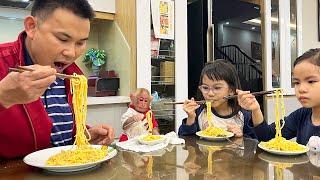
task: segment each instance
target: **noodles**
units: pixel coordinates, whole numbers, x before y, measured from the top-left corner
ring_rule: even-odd
[[[152,156],[148,156],[148,163],[146,167],[147,177],[150,178],[153,176],[153,157]]]
[[[225,130],[224,129],[212,126],[213,127],[209,127],[202,131],[201,130],[201,135],[205,136],[220,137],[227,137],[227,136],[229,133]]]
[[[281,89],[276,89],[275,92],[275,125],[276,133],[275,138],[272,139],[267,142],[261,142],[261,145],[269,149],[275,150],[286,151],[301,151],[305,150],[305,148],[296,142],[288,140],[282,137],[281,130],[284,126],[285,123],[284,118],[285,112],[283,96]],[[281,111],[278,110],[281,109]],[[281,103],[280,101],[281,98]],[[281,123],[282,120],[282,125]]]
[[[211,109],[211,102],[209,101],[206,102],[207,112],[207,118],[209,126],[210,128],[213,124],[213,117]]]
[[[213,173],[213,165],[212,156],[213,152],[220,150],[222,149],[219,147],[212,146],[208,146],[207,148],[208,152],[208,161],[207,159],[208,163],[208,171],[207,173],[212,175]]]
[[[277,163],[273,166],[275,167],[275,172],[276,176],[275,176],[276,178],[274,179],[278,180],[282,180],[284,179],[283,176],[283,171],[287,168],[293,167],[292,166],[291,164],[283,163]]]
[[[228,134],[229,133],[225,130],[221,128],[215,127],[213,124],[213,117],[211,109],[211,103],[212,102],[208,101],[206,103],[207,110],[206,108],[207,114],[207,118],[209,126],[204,130],[203,131],[202,130],[200,134],[204,136],[221,137],[226,137]]]
[[[152,133],[153,126],[152,117],[152,112],[150,109],[146,114],[146,118],[147,120],[149,133]]]
[[[54,166],[61,166],[76,165],[88,163],[97,161],[104,158],[107,154],[107,147],[103,145],[101,149],[93,148],[89,143],[90,137],[88,139],[85,134],[91,135],[87,131],[85,120],[86,122],[87,108],[87,80],[85,76],[81,75],[74,75],[79,78],[71,78],[71,84],[73,96],[72,98],[73,104],[73,108],[75,116],[76,130],[75,140],[74,145],[71,150],[62,151],[58,154],[51,156],[46,162],[47,165]]]
[[[141,139],[144,141],[152,141],[162,139],[163,137],[159,135],[153,135],[149,134],[145,136]]]

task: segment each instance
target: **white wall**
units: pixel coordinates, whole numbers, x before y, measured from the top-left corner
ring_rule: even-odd
[[[301,107],[301,104],[300,104],[295,96],[285,96],[284,99],[285,107],[286,111],[285,111],[287,116],[288,115],[292,112]],[[274,110],[275,105],[273,99],[271,97],[267,97],[267,106],[268,112],[265,118],[269,124],[275,121],[275,117]]]
[[[23,31],[24,28],[23,21],[22,19],[16,19],[0,18],[0,27],[1,25],[0,32],[0,43],[9,42],[17,40],[17,38],[20,32]]]
[[[251,56],[251,44],[252,40],[254,42],[261,43],[260,33],[254,31],[250,31],[241,29],[235,28],[228,26],[223,26],[223,46],[226,45],[236,45],[240,47],[242,51],[244,51],[250,58]]]
[[[320,43],[318,40],[318,26],[317,18],[318,20],[317,9],[317,1],[315,0],[303,0],[302,3],[302,52],[304,52],[311,48],[320,48]]]

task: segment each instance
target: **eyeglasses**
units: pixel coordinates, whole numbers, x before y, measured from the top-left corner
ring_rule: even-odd
[[[224,86],[220,86],[219,84],[219,86],[215,86],[211,87],[207,85],[200,85],[199,88],[202,93],[206,94],[210,92],[210,91],[215,94],[221,93],[225,87]]]

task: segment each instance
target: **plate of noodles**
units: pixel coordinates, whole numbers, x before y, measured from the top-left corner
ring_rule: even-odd
[[[153,145],[161,143],[165,141],[166,139],[167,138],[163,135],[153,135],[147,134],[149,135],[142,135],[138,137],[138,139],[139,143],[149,145]]]
[[[230,138],[234,136],[234,133],[230,132],[227,131],[221,128],[215,127],[208,127],[208,128],[202,131],[195,132],[197,133],[195,134],[201,138],[203,138],[209,140],[214,140],[219,141],[227,139],[225,138]]]
[[[44,169],[55,172],[71,172],[85,170],[96,166],[112,158],[117,154],[117,150],[111,147],[104,146],[98,145],[90,145],[88,148],[90,149],[82,149],[81,152],[82,153],[81,157],[86,156],[80,163],[73,159],[69,158],[71,154],[69,153],[73,153],[75,149],[75,145],[69,145],[67,146],[63,146],[50,148],[37,151],[30,154],[24,157],[23,161],[28,165]],[[61,152],[65,153],[64,155],[55,160],[51,159],[50,163],[48,158],[51,158],[55,155],[62,154]],[[92,148],[98,152],[101,154],[95,154],[95,156],[92,156]],[[63,164],[69,164],[67,165],[61,165]]]
[[[303,154],[309,151],[309,149],[308,147],[297,143],[293,141],[286,140],[281,142],[280,144],[282,145],[278,146],[275,146],[273,145],[271,140],[267,142],[260,142],[257,146],[267,152],[274,154],[281,155],[296,155]],[[270,143],[271,141],[271,145]]]

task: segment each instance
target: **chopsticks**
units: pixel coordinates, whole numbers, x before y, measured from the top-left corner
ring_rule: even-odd
[[[18,68],[9,68],[9,72],[19,72],[30,71],[30,72],[35,70],[27,67],[21,66],[16,67]],[[59,73],[54,74],[58,77],[65,79],[65,78],[69,79],[74,78],[79,78],[77,77],[72,75],[68,75]]]
[[[255,96],[256,96],[268,94],[271,94],[275,92],[275,90],[272,90],[268,91],[262,91],[250,93]],[[171,105],[180,104],[184,104],[184,102],[164,102],[164,105]],[[232,99],[237,98],[238,95],[231,95],[229,96],[225,96],[222,98],[227,99]],[[198,104],[204,104],[207,102],[204,100],[200,101],[194,101]]]
[[[250,93],[255,96],[256,96],[268,94],[271,94],[275,92],[275,90],[271,90],[267,91],[262,91]],[[228,96],[224,96],[224,99],[233,99],[238,97],[238,95],[232,95]]]
[[[184,102],[164,102],[164,105],[169,105],[180,104],[184,104]],[[198,104],[203,104],[207,102],[204,100],[200,101],[194,101]]]

